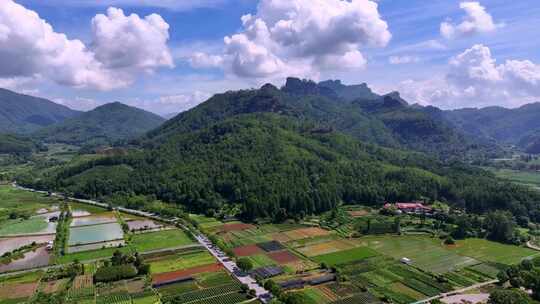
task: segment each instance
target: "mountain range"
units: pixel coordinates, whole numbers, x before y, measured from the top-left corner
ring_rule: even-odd
[[[79,115],[80,112],[72,110],[67,107],[42,98],[38,98],[27,95],[20,94],[4,89],[0,89],[0,133],[11,133],[28,134],[37,130]]]
[[[463,158],[471,154],[496,154],[501,152],[498,146],[490,141],[470,136],[447,120],[443,111],[433,107],[420,107],[410,105],[396,92],[381,96],[374,93],[365,85],[347,86],[338,81],[326,81],[318,84],[311,81],[289,78],[284,86],[280,89],[268,84],[257,90],[248,90],[215,95],[206,102],[189,111],[182,113],[148,134],[149,139],[167,138],[173,133],[194,130],[208,126],[233,115],[263,112],[269,112],[292,117],[304,121],[313,123],[320,130],[333,130],[345,133],[364,142],[386,147],[411,150],[434,154],[446,159],[456,157]]]
[[[115,141],[133,139],[150,131],[143,141],[149,145],[154,139],[170,137],[170,132],[193,130],[207,126],[229,116],[244,113],[271,112],[314,123],[320,131],[331,130],[342,132],[360,140],[385,147],[418,151],[436,155],[444,159],[458,158],[463,159],[481,155],[492,157],[502,154],[501,146],[513,145],[532,153],[540,152],[540,118],[540,104],[531,104],[515,109],[492,107],[477,109],[472,108],[446,111],[430,106],[411,105],[396,92],[383,95],[376,94],[365,83],[358,85],[345,85],[338,80],[330,80],[317,83],[307,80],[288,78],[286,84],[279,89],[269,83],[258,90],[248,90],[218,94],[196,108],[173,117],[164,124],[165,119],[151,113],[119,103],[108,104],[85,113],[76,111],[47,100],[0,89],[0,133],[29,134],[38,141],[67,143],[76,145],[95,144],[107,144]]]
[[[103,198],[130,193],[155,196],[164,201],[183,205],[192,211],[203,212],[217,210],[225,204],[241,204],[244,218],[273,217],[285,213],[296,217],[328,210],[341,203],[381,204],[385,201],[424,199],[440,200],[468,210],[481,212],[500,208],[509,209],[507,203],[518,204],[511,210],[536,210],[534,202],[539,200],[538,194],[521,187],[498,180],[490,173],[453,160],[493,152],[497,145],[476,133],[466,132],[456,122],[446,118],[445,112],[433,107],[410,105],[396,92],[381,96],[374,93],[364,85],[349,88],[335,81],[319,83],[290,77],[281,89],[268,83],[259,89],[220,93],[196,107],[180,114],[139,138],[140,149],[132,149],[127,153],[67,164],[43,175],[38,172],[18,177],[19,183],[46,189],[56,189],[82,197]]]

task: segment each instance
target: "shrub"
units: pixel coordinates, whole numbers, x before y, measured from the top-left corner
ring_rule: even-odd
[[[108,282],[117,281],[123,279],[134,278],[137,274],[137,270],[134,266],[130,264],[125,265],[111,266],[106,267],[102,267],[97,270],[94,276],[94,282]]]
[[[444,243],[447,245],[453,245],[455,244],[455,240],[450,236],[449,236],[445,239]]]
[[[252,269],[253,267],[252,261],[247,258],[241,258],[237,260],[237,265],[242,271],[246,272]]]

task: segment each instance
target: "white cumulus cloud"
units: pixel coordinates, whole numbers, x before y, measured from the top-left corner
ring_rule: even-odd
[[[417,63],[421,60],[417,57],[413,56],[409,56],[405,55],[407,56],[390,56],[388,60],[390,64],[396,65],[401,64],[408,64],[413,63]]]
[[[159,15],[148,15],[144,20],[135,15],[125,16],[121,10],[110,8],[107,15],[97,15],[93,20],[92,35],[94,39],[89,47],[78,39],[69,39],[65,34],[54,31],[53,27],[32,10],[27,9],[11,0],[0,1],[0,79],[29,78],[38,78],[52,81],[58,84],[80,88],[91,88],[106,90],[128,86],[137,74],[143,71],[149,72],[161,66],[172,66],[172,60],[166,45],[168,38],[168,26]]]
[[[154,14],[149,15],[142,19],[136,14],[132,14],[127,17],[122,10],[117,8],[108,8],[107,15],[101,14],[96,15],[92,20],[93,45],[92,49],[97,59],[101,62],[108,68],[116,69],[123,68],[135,68],[145,70],[150,70],[161,67],[174,67],[173,60],[166,42],[169,40],[169,26],[160,15]]]
[[[202,52],[195,52],[188,59],[191,66],[195,68],[217,68],[222,66],[223,62],[223,57],[218,55],[210,55],[206,53]]]
[[[261,0],[254,15],[246,15],[242,17],[243,29],[239,32],[224,38],[224,52],[213,56],[221,56],[226,71],[240,77],[253,77],[257,78],[280,77],[291,75],[297,76],[316,77],[320,71],[351,68],[356,69],[365,67],[367,61],[361,52],[362,47],[385,47],[392,37],[387,24],[380,16],[377,3],[370,0]]]
[[[540,65],[527,60],[509,60],[499,64],[493,56],[490,49],[485,45],[477,44],[454,57],[450,61],[445,75],[424,80],[408,80],[399,84],[397,89],[401,91],[403,96],[413,102],[436,105],[444,108],[477,107],[492,105],[506,106],[511,107],[534,101],[540,101]]]
[[[440,28],[440,32],[443,37],[447,39],[453,39],[473,35],[479,33],[486,33],[495,31],[497,27],[502,26],[501,24],[498,25],[494,22],[492,17],[479,2],[460,2],[460,8],[464,10],[466,14],[461,23],[457,24],[454,24],[449,21],[441,23]]]

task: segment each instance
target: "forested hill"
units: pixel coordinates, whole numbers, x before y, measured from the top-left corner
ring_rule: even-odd
[[[483,138],[488,138],[501,143],[516,145],[524,149],[530,149],[532,153],[539,153],[538,144],[540,136],[540,103],[531,103],[515,109],[508,109],[500,107],[490,107],[478,109],[474,108],[464,109],[449,111],[445,111],[445,118],[452,122],[459,129],[472,135]]]
[[[72,110],[66,107],[45,99],[16,93],[5,89],[0,89],[0,133],[22,133],[27,134],[47,126],[57,123],[76,116],[80,114],[80,112]]]
[[[149,133],[150,144],[178,132],[187,132],[206,127],[235,115],[251,113],[275,113],[314,123],[322,130],[336,130],[350,135],[362,141],[387,147],[420,151],[439,156],[444,159],[455,158],[463,159],[472,156],[498,152],[497,147],[477,141],[457,130],[437,113],[410,105],[396,92],[382,96],[373,93],[365,84],[359,85],[347,86],[338,81],[326,81],[318,84],[311,81],[289,78],[283,88],[279,89],[269,84],[257,90],[248,90],[218,94],[199,106],[181,114],[165,123],[162,127]]]
[[[34,141],[28,137],[18,135],[10,134],[0,134],[0,154],[27,154],[41,150],[45,148],[44,146]]]
[[[421,154],[381,148],[363,143],[347,135],[332,131],[322,133],[314,125],[273,113],[255,113],[238,115],[197,131],[173,134],[155,147],[121,156],[115,156],[66,167],[39,180],[35,174],[18,178],[19,183],[70,192],[82,197],[105,198],[123,193],[154,195],[162,200],[183,205],[194,211],[201,212],[218,209],[225,204],[241,203],[246,219],[264,216],[273,217],[284,213],[295,216],[328,210],[340,202],[380,205],[386,200],[410,200],[422,198],[442,200],[459,207],[478,212],[500,208],[522,213],[533,218],[540,217],[538,193],[496,179],[489,173],[456,165],[447,167]]]
[[[285,215],[296,217],[328,210],[340,203],[381,205],[386,201],[422,199],[440,200],[473,212],[502,209],[540,220],[539,197],[537,192],[495,179],[490,173],[458,164],[444,164],[425,154],[381,147],[361,141],[344,125],[340,124],[344,117],[356,124],[355,118],[363,123],[357,127],[372,132],[382,132],[393,140],[396,133],[387,123],[373,116],[392,116],[390,109],[406,106],[395,94],[383,96],[375,103],[350,102],[343,105],[344,99],[330,99],[332,92],[318,88],[307,82],[304,88],[280,90],[268,84],[261,89],[220,94],[192,110],[178,116],[152,132],[145,140],[146,148],[120,155],[67,165],[43,176],[36,173],[18,177],[18,182],[38,188],[53,189],[83,197],[108,199],[112,196],[137,194],[152,195],[162,200],[185,206],[192,211],[207,212],[221,208],[224,204],[241,204],[244,218],[268,217],[281,218]]]
[[[86,112],[76,117],[43,129],[32,135],[46,142],[57,142],[77,145],[108,144],[118,140],[125,140],[140,136],[162,124],[166,119],[152,113],[117,102],[98,107],[92,111]]]

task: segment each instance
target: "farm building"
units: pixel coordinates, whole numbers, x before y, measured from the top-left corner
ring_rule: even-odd
[[[264,279],[270,278],[284,273],[283,269],[281,267],[277,266],[268,266],[264,267],[258,268],[252,271],[252,273],[255,277],[259,278]]]
[[[336,280],[336,276],[333,274],[328,274],[310,280],[308,281],[309,285],[315,286],[313,285],[318,285],[334,281]]]
[[[428,206],[426,206],[421,202],[418,201],[414,202],[396,202],[395,204],[387,203],[384,206],[385,209],[389,209],[393,207],[394,207],[398,210],[404,213],[414,213],[419,214],[426,213],[430,213],[432,212],[432,208]]]
[[[303,288],[306,283],[304,280],[300,279],[294,279],[296,280],[291,280],[279,283],[280,287],[285,290],[292,289],[296,289]]]

